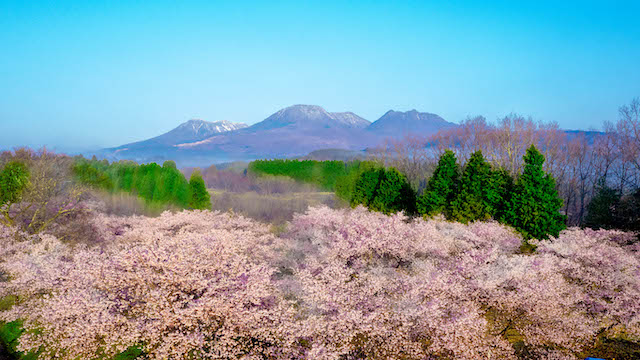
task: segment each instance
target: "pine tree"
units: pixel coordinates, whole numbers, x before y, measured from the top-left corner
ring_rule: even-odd
[[[210,195],[207,190],[205,183],[199,170],[195,170],[190,177],[189,186],[191,194],[191,201],[189,206],[194,209],[211,209]]]
[[[489,197],[493,191],[490,187],[492,184],[491,180],[492,172],[490,164],[484,158],[481,151],[478,150],[472,154],[462,173],[456,198],[452,204],[451,215],[451,219],[464,223],[471,221],[490,219],[493,214],[489,202]]]
[[[352,199],[356,190],[356,183],[359,179],[362,173],[368,170],[375,169],[379,167],[377,164],[371,161],[362,161],[356,160],[347,164],[344,175],[341,176],[336,179],[335,190],[336,196],[352,204]]]
[[[619,228],[621,224],[618,223],[618,214],[621,197],[618,191],[607,186],[605,178],[601,178],[598,182],[595,189],[595,194],[587,207],[587,214],[583,221],[583,227],[588,227],[594,229],[608,229]]]
[[[375,192],[375,196],[370,206],[371,210],[379,211],[387,214],[396,213],[400,211],[404,211],[408,214],[415,214],[415,208],[416,198],[413,190],[404,175],[394,168],[381,171],[378,186]]]
[[[616,215],[616,223],[619,224],[619,228],[628,231],[636,232],[640,241],[640,187],[634,191],[624,196],[620,200],[620,205]]]
[[[417,205],[417,210],[419,214],[429,216],[439,213],[443,213],[448,216],[450,215],[450,205],[455,198],[459,180],[459,169],[457,164],[455,155],[451,150],[447,150],[440,158],[437,166],[432,176],[429,180],[423,194],[418,198]]]
[[[486,194],[486,200],[489,207],[492,218],[501,222],[505,222],[509,207],[514,186],[514,181],[509,172],[506,169],[502,168],[501,169],[493,170],[491,174],[490,181]]]
[[[384,170],[372,168],[364,171],[360,174],[355,183],[353,194],[351,197],[351,206],[356,206],[360,204],[369,207],[375,198],[377,189],[379,188],[380,178]]]
[[[394,168],[385,169],[383,168],[372,168],[362,172],[355,183],[354,192],[351,198],[351,205],[354,206],[361,204],[366,206],[373,211],[378,211],[387,214],[403,211],[408,214],[415,214],[415,193],[404,175]]]
[[[508,223],[522,233],[526,239],[543,239],[552,236],[557,237],[560,231],[565,228],[565,216],[559,213],[562,203],[555,188],[555,181],[552,176],[543,171],[544,156],[532,145],[526,152],[524,158],[524,168],[515,185],[507,216]]]

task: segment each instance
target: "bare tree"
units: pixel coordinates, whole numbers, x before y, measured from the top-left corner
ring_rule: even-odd
[[[42,232],[61,219],[83,211],[81,204],[85,190],[73,182],[70,170],[72,159],[68,157],[48,152],[45,147],[37,152],[26,148],[15,149],[13,154],[4,154],[8,157],[26,164],[30,173],[30,184],[24,191],[20,202],[5,205],[3,211],[8,225],[18,225],[31,234]]]

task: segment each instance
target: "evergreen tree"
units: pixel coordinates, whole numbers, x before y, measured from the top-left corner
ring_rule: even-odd
[[[189,206],[194,209],[211,209],[210,195],[207,190],[205,183],[199,170],[195,170],[192,174],[190,178],[189,185],[191,196],[191,201]]]
[[[622,197],[620,201],[619,211],[617,211],[616,221],[620,228],[626,231],[633,231],[638,234],[638,238],[640,241],[640,187],[633,192]]]
[[[505,222],[514,186],[514,181],[509,172],[505,169],[502,168],[491,172],[490,183],[487,190],[486,197],[487,204],[490,208],[490,212],[493,219],[501,222]]]
[[[557,237],[560,231],[565,228],[565,216],[559,213],[562,203],[555,188],[555,181],[552,176],[543,171],[544,156],[532,145],[526,152],[524,158],[524,168],[515,185],[507,216],[508,223],[522,233],[526,239],[547,239],[549,235]]]
[[[417,204],[417,210],[419,214],[429,216],[439,213],[443,213],[448,217],[450,214],[450,205],[455,198],[459,180],[459,171],[455,155],[451,150],[446,150],[444,154],[440,157],[438,164],[432,176],[429,180],[423,193],[418,199]]]
[[[472,154],[462,173],[456,198],[452,204],[451,215],[451,219],[464,223],[472,221],[489,219],[492,215],[492,209],[489,203],[488,198],[493,189],[489,188],[492,184],[491,179],[492,172],[490,164],[484,158],[480,150]]]
[[[368,170],[375,169],[379,167],[377,164],[371,161],[361,161],[357,160],[351,162],[346,165],[344,174],[336,178],[335,190],[336,196],[346,201],[351,204],[355,191],[356,184],[362,173]]]
[[[394,168],[385,169],[383,168],[374,168],[363,171],[355,183],[353,196],[351,198],[351,205],[354,206],[361,204],[367,206],[370,210],[382,212],[388,214],[404,211],[408,214],[415,214],[415,193],[404,175]]]
[[[619,228],[622,224],[618,224],[618,214],[621,197],[617,191],[607,186],[605,178],[601,178],[596,186],[595,195],[587,206],[587,214],[583,222],[583,227],[588,227],[594,229],[608,229]]]
[[[372,203],[376,195],[376,192],[379,187],[380,179],[381,175],[384,171],[384,169],[377,169],[374,168],[363,171],[355,182],[353,194],[351,198],[351,205],[354,206],[361,204],[369,207]]]
[[[394,168],[390,168],[386,170],[381,169],[378,186],[375,192],[375,196],[373,200],[370,204],[370,209],[382,212],[386,214],[396,213],[400,211],[404,211],[408,214],[414,214],[416,200],[415,193],[404,175]]]

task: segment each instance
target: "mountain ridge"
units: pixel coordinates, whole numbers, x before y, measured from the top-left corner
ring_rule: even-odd
[[[128,159],[140,162],[159,161],[170,159],[192,165],[203,161],[207,163],[275,157],[288,157],[303,156],[317,150],[328,149],[342,149],[350,151],[358,151],[378,145],[388,138],[400,138],[413,131],[424,136],[431,135],[440,129],[458,125],[446,121],[436,114],[418,112],[414,109],[406,112],[389,110],[378,120],[371,122],[350,111],[340,112],[329,112],[320,106],[297,104],[278,110],[265,119],[250,126],[228,122],[208,122],[198,119],[192,119],[181,124],[169,132],[150,139],[102,150],[102,156],[113,160]],[[213,131],[211,124],[216,124],[218,130],[227,125],[224,131]]]

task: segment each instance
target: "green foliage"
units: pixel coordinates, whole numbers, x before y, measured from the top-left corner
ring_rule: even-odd
[[[23,324],[21,320],[16,320],[8,323],[0,323],[0,355],[3,355],[2,350],[4,350],[12,359],[21,360],[37,360],[41,351],[33,351],[25,354],[17,350],[18,340],[20,336],[24,333]],[[141,358],[144,354],[140,346],[132,346],[123,352],[118,354],[111,358],[113,360],[131,360]],[[104,359],[104,356],[99,357]]]
[[[25,354],[17,350],[18,340],[23,333],[22,320],[16,320],[8,323],[0,323],[0,342],[2,346],[9,355],[16,359],[25,360],[34,360],[38,358],[38,352],[30,352]]]
[[[93,162],[83,162],[75,164],[73,170],[75,175],[80,182],[86,185],[107,190],[113,190],[114,184],[112,180],[104,171],[106,170],[101,163],[92,161]]]
[[[337,178],[336,181],[335,190],[336,196],[344,200],[349,203],[352,203],[352,198],[355,191],[356,182],[365,171],[375,169],[381,167],[377,163],[370,161],[362,161],[356,160],[346,164],[345,174]]]
[[[486,161],[480,151],[476,151],[471,156],[465,167],[461,176],[456,197],[451,206],[451,219],[464,223],[468,223],[469,221],[484,220],[491,218],[494,212],[489,202],[489,196],[495,197],[492,180],[492,172],[490,164]]]
[[[132,346],[128,348],[128,349],[121,353],[116,355],[113,359],[114,360],[131,360],[139,358],[141,358],[144,354],[143,350],[139,347],[135,346]]]
[[[11,161],[6,164],[0,173],[0,208],[4,205],[19,202],[22,196],[23,191],[29,186],[29,179],[30,175],[27,166],[21,162]]]
[[[177,165],[176,165],[175,161],[171,160],[168,160],[164,162],[162,166],[164,168],[170,168],[177,169]]]
[[[210,195],[207,190],[205,183],[199,170],[195,170],[192,174],[190,178],[189,185],[191,192],[191,201],[189,206],[194,209],[211,209]]]
[[[341,161],[289,160],[277,160],[257,160],[250,163],[248,167],[248,172],[256,176],[272,175],[277,176],[286,176],[298,181],[313,184],[325,190],[331,191],[335,191],[337,197],[351,203],[356,181],[364,171],[377,168],[380,166],[372,161],[361,161],[357,160],[345,163]]]
[[[489,186],[486,195],[487,204],[490,208],[491,215],[496,221],[504,222],[510,207],[511,196],[514,188],[514,181],[508,170],[504,169],[500,169],[496,170],[493,170],[491,174]]]
[[[524,168],[522,173],[516,181],[506,218],[507,223],[517,229],[527,239],[543,239],[552,236],[557,237],[560,231],[565,228],[565,216],[559,213],[562,203],[555,188],[555,181],[551,175],[544,172],[542,166],[544,162],[544,156],[532,145],[527,151],[524,157]]]
[[[490,165],[485,159],[480,151],[476,151],[471,156],[465,167],[461,177],[456,198],[452,204],[450,218],[463,223],[467,223],[471,221],[486,220],[492,218],[497,220],[501,220],[506,212],[508,202],[513,186],[513,180],[507,171],[503,169],[496,170],[492,170]]]
[[[618,229],[637,232],[640,239],[640,189],[636,189],[635,191],[623,196],[617,191],[607,186],[605,178],[599,180],[595,190],[595,194],[587,207],[587,214],[582,224],[583,227],[588,227],[594,229]]]
[[[372,204],[376,196],[376,192],[380,185],[380,178],[384,170],[374,168],[362,172],[355,181],[350,203],[353,206],[360,204],[364,205],[368,207]]]
[[[417,205],[417,210],[419,214],[429,216],[442,213],[449,217],[451,211],[450,204],[455,200],[457,191],[459,184],[459,167],[457,163],[455,155],[451,150],[447,150],[440,158],[437,166],[432,176],[429,180],[423,194],[418,198]]]
[[[409,214],[415,213],[415,194],[409,183],[404,175],[394,168],[385,169],[381,168],[378,169],[370,169],[361,173],[355,183],[353,195],[351,201],[352,207],[361,204],[366,206],[371,210],[378,211],[388,214],[403,211]]]
[[[288,176],[298,181],[315,184],[325,190],[335,190],[337,180],[341,177],[346,175],[347,171],[345,163],[341,161],[290,160],[282,160],[277,159],[273,160],[257,160],[250,163],[248,167],[248,172],[257,176],[265,175]]]
[[[81,158],[76,160],[72,168],[75,178],[81,183],[95,188],[113,192],[120,191],[135,193],[150,205],[157,206],[165,204],[172,204],[184,208],[188,207],[191,201],[191,195],[189,183],[181,172],[175,167],[175,163],[167,160],[162,167],[154,163],[139,165],[133,162],[125,161],[110,164],[106,161],[86,160]]]
[[[582,226],[594,229],[608,229],[619,228],[621,225],[618,220],[618,214],[621,197],[617,191],[607,186],[605,177],[598,181],[595,190],[595,194],[587,207],[587,214],[584,219]]]

